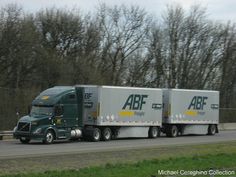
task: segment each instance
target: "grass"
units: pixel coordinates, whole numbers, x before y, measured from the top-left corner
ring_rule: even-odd
[[[236,142],[226,142],[224,143],[205,144],[199,145],[193,145],[151,148],[131,150],[114,151],[78,154],[37,157],[32,157],[0,160],[0,176],[9,177],[86,177],[157,177],[155,176],[162,177],[158,174],[158,170],[206,170],[213,169],[222,170],[224,169],[236,171]],[[234,173],[232,177],[236,176]]]
[[[25,173],[13,175],[6,175],[6,177],[143,177],[160,176],[158,173],[158,170],[198,170],[221,169],[236,170],[236,153],[231,154],[222,154],[208,155],[187,157],[169,158],[170,159],[160,160],[157,159],[153,160],[146,160],[132,164],[106,164],[105,166],[84,168],[79,170],[74,170],[52,171],[47,171],[43,173],[31,173],[25,174]],[[166,175],[161,175],[162,176]]]

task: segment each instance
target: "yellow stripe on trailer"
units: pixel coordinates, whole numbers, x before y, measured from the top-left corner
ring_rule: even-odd
[[[197,116],[198,112],[197,114],[197,111],[188,110],[190,111],[185,111],[185,114],[191,116]]]
[[[126,116],[134,116],[134,112],[132,111],[120,111],[119,114],[119,116],[123,117]]]

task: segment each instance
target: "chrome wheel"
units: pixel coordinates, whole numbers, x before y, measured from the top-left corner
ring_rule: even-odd
[[[208,132],[209,135],[215,135],[216,131],[216,126],[214,125],[209,125]]]
[[[54,139],[54,133],[50,130],[48,131],[47,132],[45,138],[43,142],[46,144],[50,144],[53,143]]]
[[[93,132],[92,141],[99,141],[101,137],[101,132],[99,128],[94,128]]]
[[[175,126],[173,126],[172,129],[172,137],[176,137],[178,133],[177,127]]]
[[[170,125],[172,126],[167,126],[166,131],[166,135],[169,137],[177,137],[178,135],[178,129],[176,125]]]
[[[157,138],[159,135],[160,134],[159,129],[158,127],[150,127],[149,130],[149,138]]]
[[[102,140],[107,141],[109,141],[111,138],[112,134],[111,129],[107,127],[107,128],[104,129],[102,133]]]

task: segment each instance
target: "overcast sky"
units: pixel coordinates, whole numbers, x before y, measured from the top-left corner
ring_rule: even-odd
[[[105,3],[110,6],[123,4],[128,5],[138,5],[146,9],[149,13],[154,14],[157,16],[161,15],[165,9],[167,4],[180,4],[187,11],[191,5],[196,4],[201,4],[202,6],[207,8],[207,12],[210,18],[218,21],[225,22],[229,20],[236,22],[236,0],[0,0],[0,6],[2,7],[9,3],[16,3],[21,5],[25,11],[31,12],[35,12],[41,9],[53,7],[64,8],[70,8],[77,7],[84,12],[95,11],[95,7],[100,3]]]

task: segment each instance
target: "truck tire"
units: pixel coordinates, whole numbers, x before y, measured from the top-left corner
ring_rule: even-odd
[[[111,129],[108,127],[107,127],[103,129],[102,134],[102,139],[103,141],[107,141],[111,140],[112,134]]]
[[[48,130],[45,135],[45,137],[43,141],[44,144],[52,144],[55,138],[54,132],[52,130]]]
[[[160,129],[157,127],[150,127],[149,130],[148,134],[149,138],[156,138],[160,136]]]
[[[22,144],[28,144],[30,142],[30,138],[20,137],[20,139],[19,139]]]
[[[101,130],[98,128],[94,128],[90,139],[92,139],[90,140],[95,142],[100,141],[101,137]]]
[[[216,131],[216,125],[212,125],[214,124],[210,125],[209,124],[208,131],[208,135],[215,135]]]
[[[178,129],[176,125],[170,125],[172,126],[168,126],[166,131],[166,135],[169,137],[177,137],[178,135]]]

